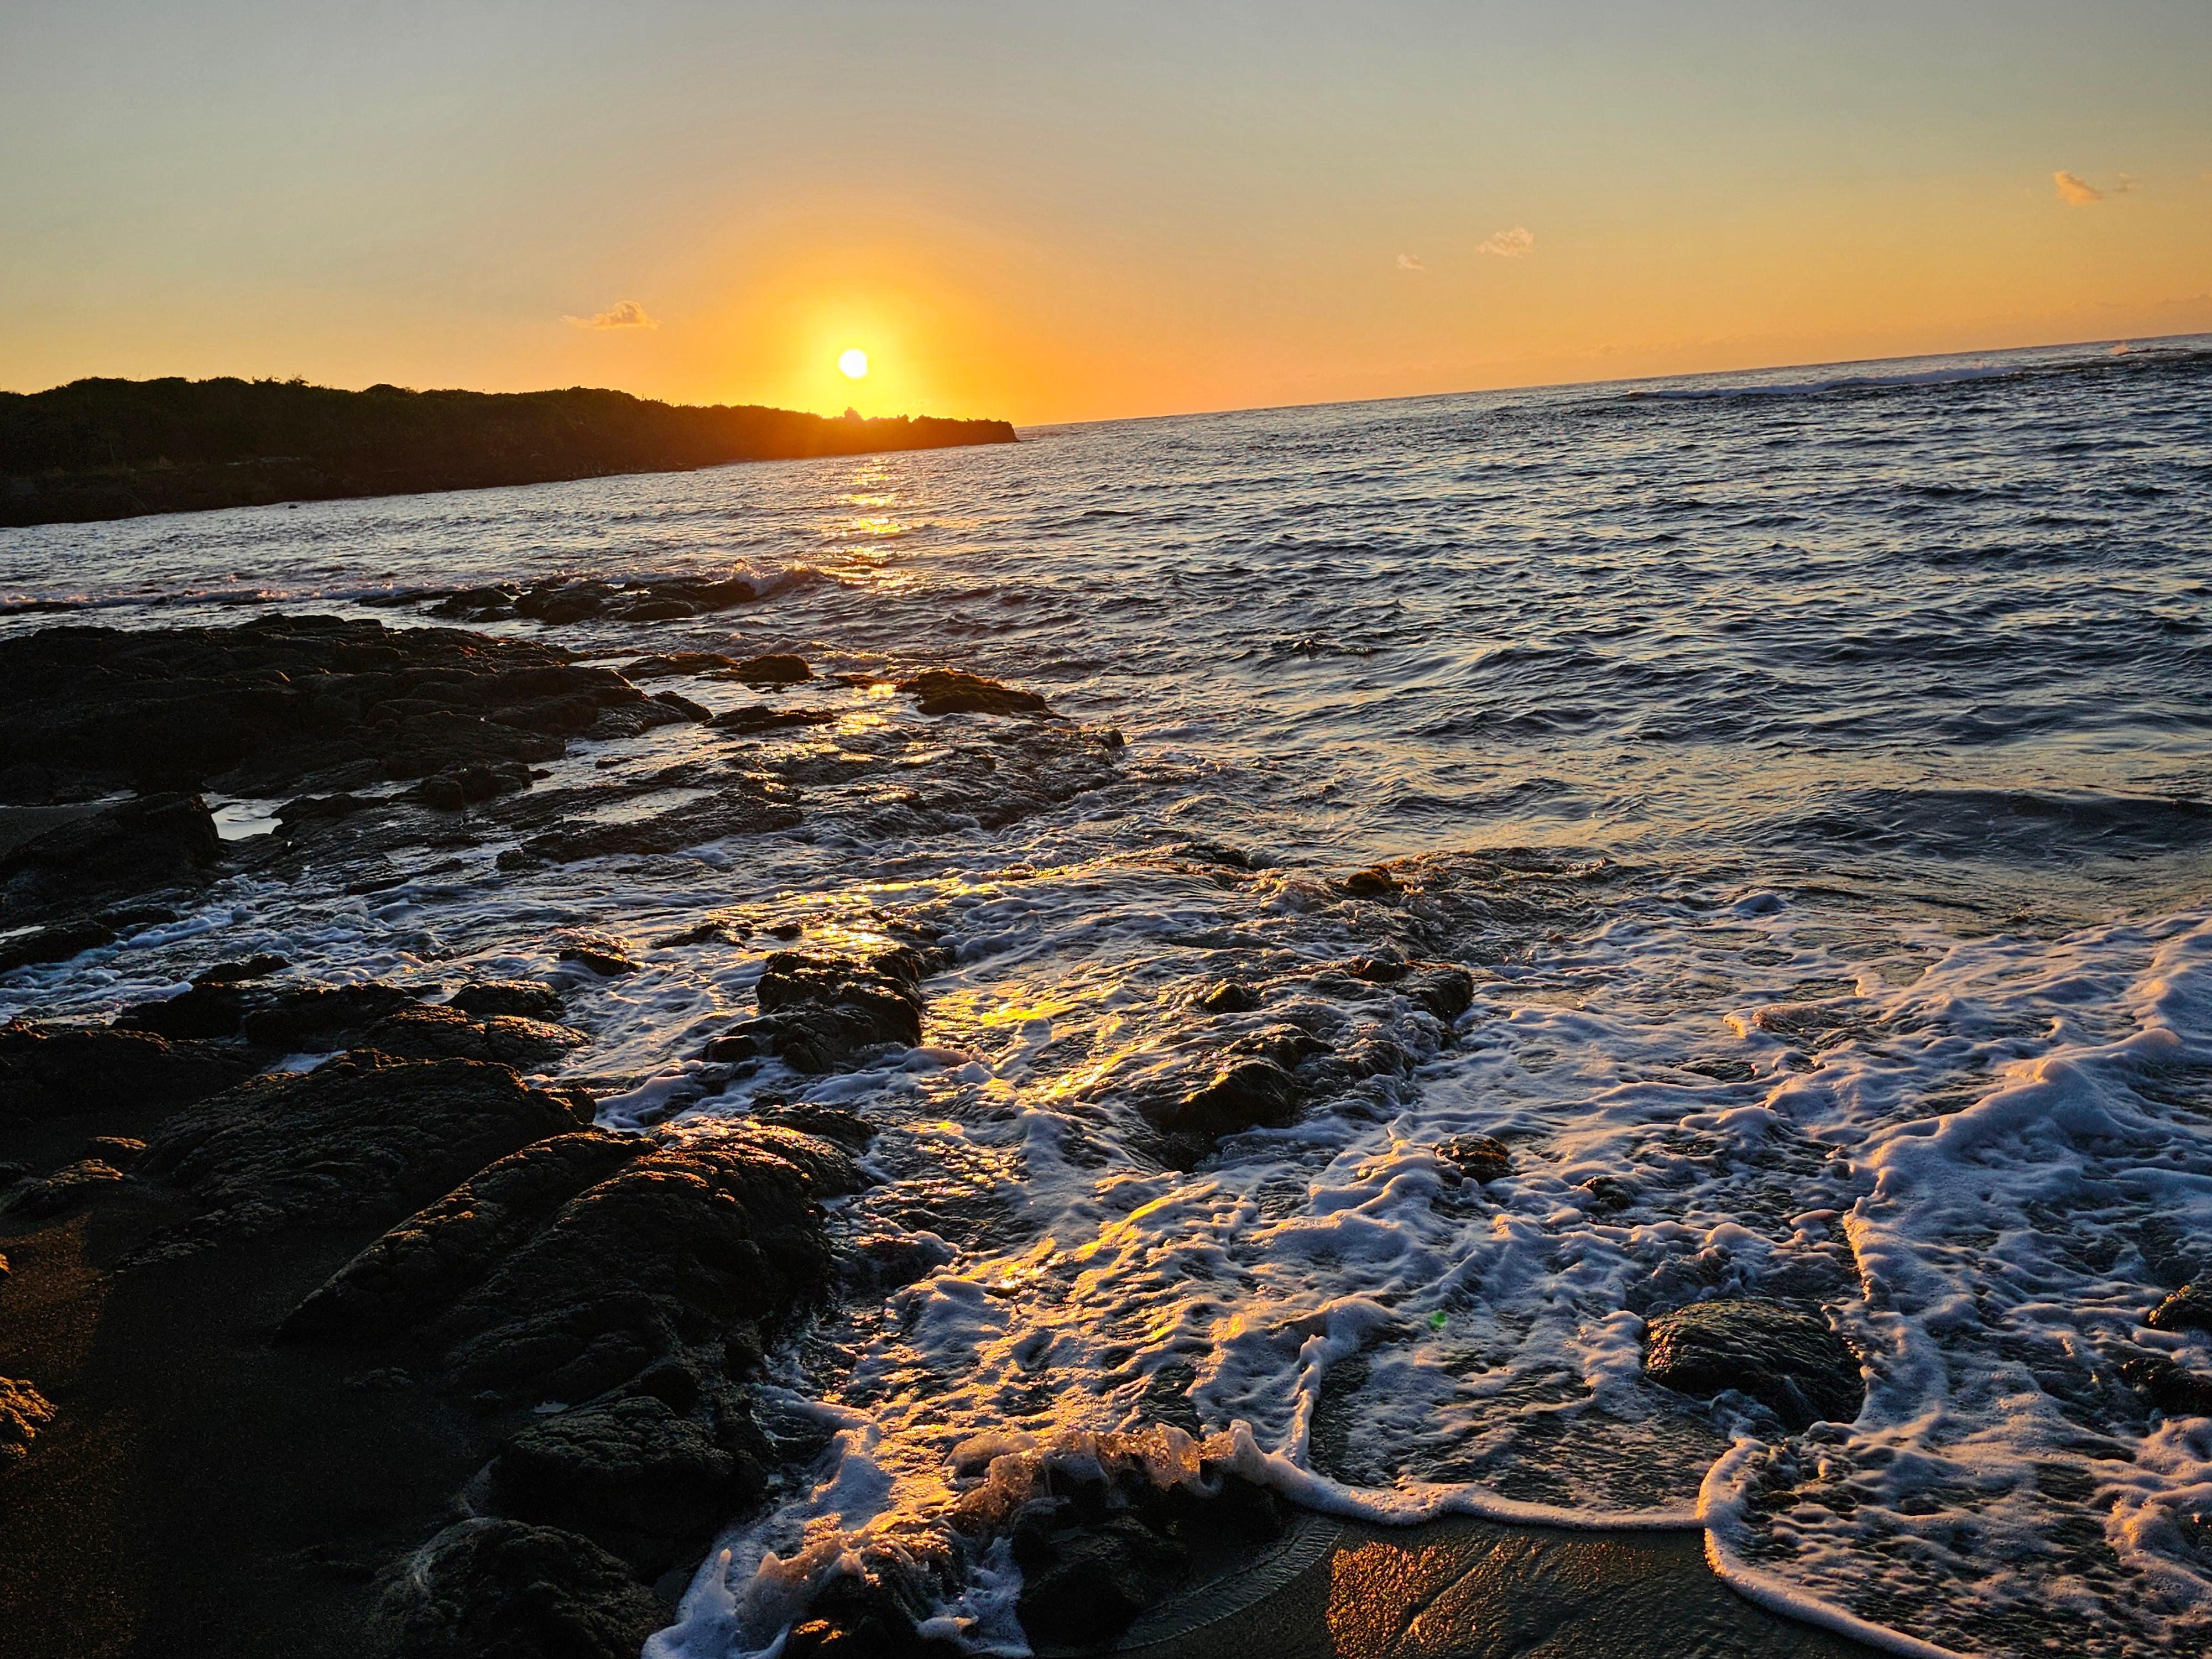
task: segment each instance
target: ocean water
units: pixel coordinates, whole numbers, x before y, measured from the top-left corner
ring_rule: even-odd
[[[858,1540],[929,1524],[986,1446],[1152,1422],[1238,1435],[1252,1467],[1320,1509],[1407,1520],[1454,1510],[1595,1526],[1704,1525],[1713,1564],[1747,1594],[1915,1652],[2195,1654],[2212,1642],[2212,1421],[2152,1413],[2118,1375],[2121,1358],[2156,1352],[2212,1373],[2212,1343],[2143,1328],[2141,1316],[2212,1255],[2212,346],[2203,339],[1036,429],[1017,447],[750,466],[501,490],[0,532],[0,593],[131,628],[302,610],[418,622],[393,591],[550,575],[750,572],[771,590],[758,605],[686,622],[495,625],[621,662],[649,650],[799,651],[819,670],[880,675],[945,663],[1025,685],[1127,741],[1109,765],[1070,770],[1047,755],[1016,802],[1026,738],[980,716],[923,720],[905,700],[827,681],[789,695],[836,722],[757,741],[683,726],[574,750],[551,781],[604,817],[674,804],[665,769],[703,761],[800,789],[806,821],[792,832],[512,876],[492,868],[501,842],[422,850],[409,882],[375,894],[234,878],[184,921],[0,982],[0,1012],[95,1016],[177,984],[213,958],[273,950],[331,977],[553,974],[594,1042],[572,1062],[615,1125],[739,1115],[766,1094],[845,1103],[879,1121],[875,1186],[832,1218],[841,1237],[926,1237],[939,1268],[878,1304],[833,1311],[775,1355],[770,1413],[835,1431],[831,1448],[704,1563],[661,1658],[723,1659],[772,1644],[797,1584]],[[767,1070],[721,1085],[692,1057],[750,1003],[774,925],[821,949],[938,931],[957,959],[931,981],[925,1047],[828,1079]],[[1744,1292],[1820,1304],[1867,1359],[1863,1414],[1793,1436],[1747,1401],[1687,1401],[1643,1380],[1643,1317],[1698,1297]],[[1233,1042],[1288,1026],[1403,1062],[1320,1096],[1292,1127],[1244,1133],[1188,1171],[1161,1164],[1138,1104],[1204,1081]],[[1387,951],[1472,969],[1476,1004],[1450,1027],[1334,967]],[[987,1563],[946,1615],[978,1648],[1018,1651],[1005,1563]],[[1451,1182],[1434,1147],[1466,1133],[1504,1139],[1513,1172],[1485,1188]],[[554,961],[573,929],[632,940],[644,971],[603,982]],[[1214,1015],[1197,999],[1224,977],[1257,989],[1257,1010]],[[1343,878],[1382,861],[1403,890],[1362,897]],[[273,804],[223,803],[242,845]],[[753,694],[671,680],[715,708]]]

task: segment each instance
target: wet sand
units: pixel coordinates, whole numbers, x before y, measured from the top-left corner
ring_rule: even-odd
[[[1735,1595],[1707,1570],[1698,1532],[1611,1534],[1512,1527],[1457,1517],[1408,1529],[1316,1520],[1255,1569],[1267,1592],[1248,1604],[1251,1579],[1207,1586],[1148,1616],[1121,1650],[1150,1659],[1863,1659],[1875,1650],[1765,1612]]]

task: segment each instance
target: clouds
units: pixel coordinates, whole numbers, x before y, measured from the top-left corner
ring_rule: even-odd
[[[1509,258],[1524,258],[1533,252],[1536,238],[1525,226],[1516,226],[1510,228],[1497,232],[1476,246],[1476,252]]]
[[[564,320],[574,326],[599,331],[636,329],[657,329],[659,325],[658,320],[648,315],[638,301],[626,299],[618,301],[611,308],[587,319],[573,316],[565,316]]]
[[[2103,199],[2105,192],[2069,171],[2062,169],[2055,172],[2052,176],[2057,194],[2063,202],[2074,206],[2087,206]]]
[[[1401,252],[1396,256],[1395,264],[1400,270],[1419,272],[1427,270],[1419,255]]]

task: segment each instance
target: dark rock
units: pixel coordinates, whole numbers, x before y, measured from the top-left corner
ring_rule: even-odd
[[[423,779],[414,793],[424,805],[440,811],[460,811],[467,805],[467,798],[459,778],[441,774]]]
[[[62,921],[33,928],[21,934],[0,941],[0,974],[24,966],[65,961],[84,951],[112,943],[117,936],[112,928],[100,922],[80,920]]]
[[[1332,1053],[1331,1044],[1301,1027],[1288,1024],[1277,1024],[1240,1035],[1230,1043],[1226,1054],[1231,1061],[1252,1056],[1268,1060],[1290,1072],[1310,1059]]]
[[[1634,1204],[1638,1190],[1634,1183],[1619,1177],[1601,1175],[1590,1177],[1578,1184],[1579,1189],[1590,1194],[1593,1201],[1592,1207],[1600,1213],[1614,1213],[1630,1207]]]
[[[1132,1517],[1115,1517],[1057,1540],[1042,1540],[1036,1533],[1016,1532],[1015,1554],[1024,1577],[1016,1614],[1032,1644],[1093,1651],[1111,1648],[1139,1613],[1170,1594],[1188,1571],[1188,1554]]]
[[[521,981],[482,981],[468,982],[447,1000],[447,1005],[478,1019],[509,1016],[558,1023],[565,1012],[562,998],[555,988],[539,982]]]
[[[542,1070],[589,1041],[585,1035],[568,1027],[522,1017],[499,1015],[482,1023],[452,1007],[416,1005],[400,1010],[368,1029],[360,1046],[398,1057],[411,1059],[459,1058],[491,1061],[527,1071]]]
[[[8,1208],[17,1213],[39,1219],[58,1216],[108,1194],[129,1178],[120,1170],[98,1158],[88,1158],[63,1168],[14,1192],[8,1200]]]
[[[667,1622],[666,1611],[622,1561],[578,1534],[509,1520],[477,1518],[462,1522],[437,1534],[393,1580],[379,1611],[394,1650],[411,1659],[635,1659],[650,1635]]]
[[[199,1042],[172,1042],[155,1035],[104,1027],[59,1025],[19,1019],[0,1027],[0,1122],[126,1107],[143,1109],[176,1106],[204,1097],[239,1083],[258,1068],[255,1060]]]
[[[600,708],[645,702],[644,694],[611,672],[570,665],[565,653],[544,646],[441,629],[388,629],[377,623],[276,615],[233,628],[134,630],[61,627],[0,641],[0,766],[24,763],[125,775],[148,789],[201,785],[224,773],[231,793],[281,795],[365,762],[383,775],[402,778],[434,775],[453,766],[544,762],[564,751],[560,736],[495,724],[487,713],[552,697],[583,696]],[[337,787],[349,790],[369,780],[356,775]]]
[[[1199,997],[1199,1005],[1211,1013],[1234,1013],[1255,1011],[1263,1004],[1260,993],[1240,982],[1225,980],[1215,982]]]
[[[1437,1158],[1455,1169],[1467,1178],[1483,1184],[1501,1179],[1511,1172],[1510,1150],[1498,1138],[1484,1135],[1455,1136],[1437,1145]]]
[[[1814,1421],[1852,1422],[1861,1411],[1864,1392],[1858,1358],[1818,1314],[1762,1299],[1743,1298],[1704,1302],[1652,1318],[1647,1325],[1645,1371],[1654,1382],[1704,1398],[1729,1389],[1764,1403],[1793,1431],[1801,1431]]]
[[[923,963],[915,952],[902,945],[860,962],[781,951],[769,956],[756,992],[761,1015],[741,1023],[707,1045],[706,1058],[726,1060],[773,1054],[800,1072],[817,1073],[837,1069],[860,1050],[889,1044],[913,1046],[921,1042],[922,1000],[920,986]]]
[[[30,1443],[58,1415],[53,1407],[29,1382],[0,1376],[0,1470],[26,1455]]]
[[[672,691],[664,691],[653,694],[652,702],[681,715],[684,720],[697,723],[707,723],[714,719],[713,712],[703,705]]]
[[[804,1618],[793,1626],[783,1646],[784,1659],[957,1659],[964,1650],[947,1638],[922,1637],[917,1625],[931,1610],[927,1592],[911,1572],[896,1571],[838,1574],[817,1590]]]
[[[2192,1330],[2212,1332],[2212,1278],[2194,1281],[2169,1294],[2145,1316],[2145,1323],[2154,1328],[2173,1332]]]
[[[827,1284],[831,1260],[817,1199],[859,1189],[861,1176],[837,1149],[787,1130],[744,1128],[655,1142],[639,1137],[568,1134],[502,1161],[374,1243],[298,1308],[283,1327],[288,1336],[358,1340],[418,1328],[448,1389],[467,1398],[492,1397],[514,1404],[593,1400],[695,1345],[720,1349],[744,1330],[782,1324]],[[738,1350],[757,1356],[757,1341],[745,1340]]]
[[[562,944],[557,951],[558,960],[574,963],[603,977],[617,976],[636,972],[641,965],[632,957],[628,942],[605,936],[574,938]]]
[[[1382,901],[1394,898],[1404,891],[1403,884],[1387,867],[1377,866],[1355,872],[1345,878],[1341,884],[1342,890],[1349,896]]]
[[[835,711],[813,709],[778,710],[765,704],[757,703],[730,710],[712,717],[709,723],[717,729],[747,734],[780,729],[834,724],[839,717]]]
[[[1275,1061],[1257,1057],[1240,1060],[1218,1071],[1208,1084],[1176,1101],[1152,1106],[1146,1114],[1153,1125],[1176,1137],[1181,1152],[1194,1158],[1201,1156],[1223,1137],[1258,1127],[1284,1127],[1294,1121],[1306,1091],[1295,1077]]]
[[[198,880],[221,858],[222,842],[210,812],[198,795],[170,793],[140,796],[58,825],[16,845],[0,858],[0,896],[8,912],[29,917],[60,905],[76,910],[88,903]]]
[[[755,1106],[753,1121],[766,1125],[790,1129],[830,1142],[854,1153],[864,1150],[874,1138],[875,1127],[867,1120],[842,1109],[817,1103],[763,1101]]]
[[[765,1476],[753,1448],[765,1448],[757,1435],[716,1434],[714,1425],[645,1392],[560,1413],[520,1431],[504,1444],[491,1468],[492,1496],[502,1514],[580,1533],[647,1575],[696,1560],[690,1546],[760,1499]]]
[[[723,653],[707,652],[684,652],[649,655],[629,663],[620,672],[625,678],[634,681],[647,678],[705,675],[719,670],[734,670],[738,665],[737,660]]]
[[[237,1028],[246,1040],[258,1046],[289,1053],[325,1053],[352,1046],[372,1025],[415,1002],[412,994],[379,981],[342,985],[294,987],[260,995],[241,1017]]]
[[[1054,718],[1044,697],[959,671],[932,669],[896,684],[897,691],[915,697],[919,712],[927,715],[962,713]]]
[[[579,1109],[566,1098],[526,1088],[504,1066],[464,1060],[405,1061],[362,1052],[341,1056],[304,1075],[281,1073],[258,1078],[170,1115],[150,1135],[140,1174],[161,1179],[198,1200],[210,1212],[193,1232],[255,1233],[282,1226],[343,1226],[407,1212],[453,1188],[489,1163],[528,1144],[580,1127]]]
[[[2212,1416],[2212,1376],[2193,1372],[2163,1355],[2140,1355],[2124,1359],[2119,1367],[2122,1376],[2152,1406],[2170,1415]]]
[[[377,805],[376,801],[345,791],[321,796],[307,795],[289,799],[279,806],[276,815],[281,826],[289,833],[292,826],[300,823],[347,817]]]
[[[732,836],[761,834],[791,828],[801,822],[802,813],[787,799],[773,798],[754,786],[744,784],[651,817],[629,822],[568,825],[525,842],[521,851],[526,857],[548,862],[564,863],[618,854],[667,854]]]
[[[132,1136],[96,1135],[87,1138],[85,1150],[87,1158],[100,1159],[119,1167],[132,1164],[146,1149],[146,1142]]]
[[[587,1129],[551,1136],[493,1162],[444,1197],[391,1229],[300,1304],[281,1327],[285,1337],[364,1341],[382,1339],[428,1318],[479,1282],[504,1255],[535,1235],[572,1199],[653,1148],[646,1138]]]
[[[227,982],[204,985],[197,984],[175,997],[131,1006],[117,1016],[115,1025],[125,1029],[144,1030],[171,1039],[216,1039],[236,1035],[245,1008],[245,997],[236,987]]]
[[[1472,1006],[1474,980],[1465,969],[1443,964],[1430,964],[1417,967],[1395,982],[1395,990],[1449,1026]]]
[[[752,686],[780,685],[800,683],[814,678],[811,669],[803,659],[788,653],[770,653],[741,660],[727,671],[729,678]]]

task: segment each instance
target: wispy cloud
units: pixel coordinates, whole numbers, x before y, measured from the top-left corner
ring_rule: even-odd
[[[2060,199],[2070,205],[2083,206],[2092,204],[2103,199],[2105,192],[2069,171],[2061,169],[2052,174],[2057,193]]]
[[[1523,225],[1496,232],[1477,246],[1475,252],[1510,258],[1525,258],[1533,251],[1536,240],[1534,234]]]
[[[2116,195],[2124,195],[2133,193],[2136,188],[2139,181],[2136,174],[2123,173],[2118,175],[2118,182],[2112,186],[2110,193]]]
[[[1395,264],[1399,270],[1409,271],[1424,271],[1426,268],[1420,258],[1415,254],[1401,252],[1396,256]]]
[[[653,329],[659,327],[659,321],[648,315],[640,303],[633,300],[622,300],[608,310],[588,318],[568,316],[563,319],[573,325],[595,330]]]

